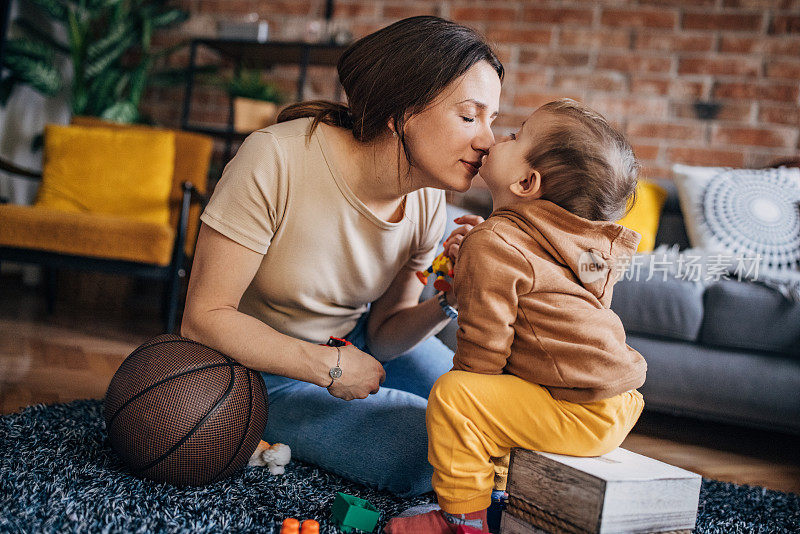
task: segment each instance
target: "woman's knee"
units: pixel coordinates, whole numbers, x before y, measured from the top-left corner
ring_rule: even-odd
[[[427,439],[422,443],[424,449],[417,452],[413,457],[403,458],[396,463],[390,463],[386,466],[388,478],[386,485],[387,489],[398,496],[411,497],[432,491],[431,479],[434,471],[427,459]]]
[[[382,486],[393,493],[405,497],[418,495],[432,490],[431,484],[432,468],[427,460],[428,444],[428,438],[425,423],[424,409],[419,413],[415,410],[410,410],[401,416],[393,428],[391,438],[385,435],[382,448],[385,452],[380,461]]]

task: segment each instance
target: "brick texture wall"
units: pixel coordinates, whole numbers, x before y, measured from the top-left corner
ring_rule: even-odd
[[[447,0],[438,2],[414,0],[337,0],[334,18],[347,25],[357,38],[404,17],[419,14],[434,14],[472,26],[489,37],[507,70],[496,131],[500,135],[517,126],[534,107],[563,95],[581,100],[596,108],[628,135],[648,177],[668,177],[672,163],[756,167],[800,155],[800,0],[701,0],[509,1]],[[180,0],[175,3],[191,11],[193,17],[179,30],[161,37],[164,44],[193,35],[209,34],[220,19],[232,19],[252,12],[269,21],[271,34],[278,38],[325,14],[324,0]],[[161,89],[149,91],[145,110],[166,125],[178,125],[182,88]],[[227,111],[226,97],[219,89],[199,89],[193,102],[193,121],[224,123]],[[327,68],[311,68],[306,97],[334,98],[335,71]],[[274,68],[271,75],[292,95],[294,91],[296,67]],[[719,109],[714,119],[699,119],[695,103],[716,103]],[[173,57],[174,65],[186,64],[185,54]]]

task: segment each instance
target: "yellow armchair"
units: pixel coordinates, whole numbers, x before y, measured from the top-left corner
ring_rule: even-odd
[[[193,254],[201,206],[204,202],[212,147],[212,139],[200,134],[135,125],[119,125],[87,117],[74,117],[71,126],[47,126],[42,174],[25,170],[0,159],[0,170],[42,181],[35,203],[31,206],[0,204],[0,260],[40,264],[46,267],[48,309],[52,312],[55,297],[54,272],[61,268],[96,270],[166,281],[163,309],[165,332],[175,331],[179,298],[187,268],[186,257]]]

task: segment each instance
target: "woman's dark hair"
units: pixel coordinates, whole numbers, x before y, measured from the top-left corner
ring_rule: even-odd
[[[277,123],[304,117],[313,117],[310,132],[314,130],[320,122],[352,130],[354,138],[365,143],[385,133],[389,122],[393,123],[408,162],[413,161],[406,145],[403,130],[406,113],[420,113],[438,96],[445,87],[479,61],[487,61],[494,69],[502,82],[504,68],[490,47],[475,30],[435,16],[417,16],[401,20],[364,37],[352,44],[340,57],[337,67],[339,79],[347,97],[348,106],[323,100],[301,102],[288,106],[279,113]]]

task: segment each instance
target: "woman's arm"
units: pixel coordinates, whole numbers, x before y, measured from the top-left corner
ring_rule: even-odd
[[[181,329],[181,334],[222,352],[250,368],[304,381],[326,387],[331,381],[329,371],[337,362],[337,349],[307,342],[282,334],[259,320],[238,311],[239,300],[258,270],[263,256],[230,239],[202,223],[199,233]],[[377,391],[385,375],[382,366],[375,359],[351,346],[340,349],[343,374],[329,389],[332,395],[349,400],[353,398],[363,398]]]
[[[422,341],[442,330],[450,320],[440,306],[436,298],[428,299],[420,304],[419,299],[424,287],[417,278],[414,270],[404,267],[395,278],[385,293],[377,300],[371,304],[367,328],[369,348],[374,357],[383,363],[409,350]]]
[[[371,305],[368,326],[369,347],[373,355],[381,361],[385,362],[409,350],[422,341],[442,330],[451,319],[445,315],[436,298],[429,299],[421,303],[419,301],[423,288],[412,269],[403,268],[383,295]],[[484,221],[481,216],[468,214],[454,220],[461,225],[452,232],[444,242],[444,251],[457,263],[460,245],[465,235],[475,226]],[[455,295],[453,291],[446,293],[446,299],[451,306],[457,307]]]

